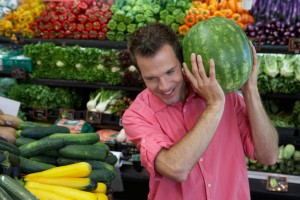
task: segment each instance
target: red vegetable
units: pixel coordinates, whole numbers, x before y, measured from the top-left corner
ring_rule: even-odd
[[[53,23],[53,28],[55,31],[59,31],[62,27],[61,23],[57,21]]]
[[[104,32],[98,32],[98,39],[101,40],[105,40],[106,37],[104,36],[106,36]]]
[[[85,30],[85,28],[84,24],[77,24],[77,30],[81,32],[84,30]]]
[[[101,31],[105,33],[108,31],[108,27],[107,24],[102,24],[101,27]]]
[[[71,13],[68,15],[67,14],[67,18],[68,22],[75,22],[77,18],[76,15],[75,15]]]
[[[87,20],[87,16],[83,14],[79,15],[78,14],[77,18],[80,23],[84,24]]]
[[[98,32],[94,30],[90,30],[89,33],[89,38],[94,39],[96,39],[98,35],[97,33]]]
[[[101,29],[101,25],[100,22],[96,21],[97,22],[93,22],[93,29],[96,30],[100,30]]]
[[[85,25],[85,29],[88,31],[92,30],[93,26],[94,25],[90,22],[87,22]]]

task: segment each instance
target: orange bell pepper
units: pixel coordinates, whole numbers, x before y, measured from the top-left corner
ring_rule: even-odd
[[[185,17],[185,22],[184,20],[185,25],[189,26],[189,27],[193,26],[196,22],[195,16],[190,14]]]
[[[180,35],[184,35],[189,31],[190,27],[184,24],[184,25],[179,26],[178,31],[178,32]]]

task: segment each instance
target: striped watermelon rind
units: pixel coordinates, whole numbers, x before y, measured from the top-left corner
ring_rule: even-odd
[[[201,21],[194,25],[185,36],[182,43],[184,60],[191,71],[191,63],[190,59],[191,53],[202,56],[203,63],[207,76],[209,73],[209,60],[214,58],[216,73],[216,78],[225,93],[229,93],[237,90],[241,88],[249,78],[252,68],[252,51],[247,37],[244,31],[233,21],[227,18],[221,17],[215,17],[202,21]]]

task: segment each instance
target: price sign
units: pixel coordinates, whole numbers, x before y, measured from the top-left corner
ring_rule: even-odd
[[[73,120],[74,119],[74,115],[75,111],[74,109],[65,109],[61,108],[60,110],[59,108],[59,117],[61,118]]]
[[[39,121],[47,121],[48,109],[46,108],[33,108],[33,114],[32,118]]]
[[[289,48],[288,50],[296,53],[299,53],[300,49],[300,38],[289,38],[289,45],[288,49]]]
[[[252,43],[254,46],[256,50],[256,51],[260,51],[261,49],[261,39],[259,38],[248,38]]]
[[[288,190],[288,184],[287,179],[286,177],[272,176],[268,176],[267,182],[266,189],[270,191],[285,192],[289,191]]]
[[[20,67],[11,67],[11,77],[17,79],[26,79],[26,72],[24,68]]]
[[[102,114],[98,112],[87,111],[86,116],[86,121],[94,124],[101,124]]]

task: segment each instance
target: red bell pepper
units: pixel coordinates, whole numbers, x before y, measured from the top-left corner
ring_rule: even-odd
[[[102,12],[105,12],[110,10],[110,5],[106,3],[103,3],[100,9]]]
[[[87,16],[83,14],[79,15],[78,14],[77,19],[78,21],[83,24],[86,23],[87,19]]]
[[[84,12],[85,15],[94,14],[95,13],[93,9],[87,9],[85,13]]]
[[[64,22],[63,24],[63,28],[65,31],[69,30],[70,22]]]
[[[91,22],[87,22],[85,25],[85,29],[88,31],[92,30],[93,28],[93,24]]]
[[[34,37],[38,37],[37,38],[41,37],[41,31],[37,29],[37,30],[34,31]]]
[[[101,25],[100,22],[96,21],[97,22],[93,22],[93,29],[96,30],[100,30],[101,29]]]
[[[56,4],[54,3],[50,3],[52,2],[48,3],[45,5],[45,10],[50,11],[56,11]]]
[[[30,29],[33,31],[39,30],[38,29],[38,24],[35,20],[33,23],[32,21],[29,25]]]
[[[100,7],[96,6],[92,6],[91,9],[91,10],[95,12],[99,12],[100,11]]]
[[[76,25],[78,26],[76,27],[77,31],[83,32],[81,31],[85,30],[85,28],[84,24],[80,24],[82,23]]]
[[[108,20],[110,20],[112,17],[112,12],[111,11],[107,11],[103,13],[104,17]]]
[[[97,17],[93,14],[89,14],[88,17],[88,21],[93,22],[97,21]]]
[[[99,20],[101,24],[107,24],[108,23],[108,19],[106,18],[104,18],[106,17],[102,15],[102,17],[101,15]]]
[[[74,32],[75,31],[77,27],[76,23],[70,23],[68,29],[70,32]]]
[[[46,30],[45,30],[41,32],[41,37],[45,39],[48,38],[49,38],[49,32]]]
[[[78,8],[79,8],[81,13],[84,13],[87,9],[88,7],[86,3],[82,2],[78,4]]]
[[[45,29],[48,31],[52,31],[53,29],[53,24],[52,23],[49,23],[45,24]]]
[[[88,6],[91,5],[92,5],[93,1],[94,0],[84,0],[82,1],[88,5]]]
[[[89,38],[94,39],[96,39],[98,35],[97,33],[98,32],[94,30],[90,30],[89,33]]]
[[[56,37],[60,39],[65,37],[65,32],[63,30],[59,30],[61,31],[56,32]]]
[[[60,14],[58,17],[58,21],[62,22],[63,24],[67,19],[67,15],[65,14]]]
[[[79,4],[76,4],[72,6],[71,11],[74,15],[76,15],[80,14],[81,11],[78,5]]]
[[[67,21],[71,23],[76,21],[77,18],[76,15],[75,15],[71,13],[72,14],[67,15],[68,19],[67,17]]]
[[[56,32],[52,30],[53,31],[49,31],[48,37],[51,39],[57,38],[56,37]]]
[[[66,12],[66,8],[63,6],[61,6],[57,8],[57,12],[61,14],[64,14]]]
[[[88,39],[89,38],[89,34],[88,31],[85,30],[81,32],[81,38],[84,39]]]
[[[38,23],[38,29],[40,30],[44,30],[45,28],[45,23],[41,21],[41,22]]]
[[[97,12],[96,12],[92,15],[96,16],[97,19],[101,19],[100,18],[103,14],[103,13],[99,11]]]
[[[98,32],[98,39],[103,41],[104,40],[106,39],[106,34],[103,32]]]
[[[108,30],[109,29],[107,24],[102,24],[101,27],[101,32],[102,32],[106,33]]]
[[[55,31],[59,31],[62,27],[62,24],[59,22],[57,21],[53,23],[53,28]]]
[[[54,14],[52,14],[51,17],[51,21],[54,22],[58,21],[59,17],[58,15]]]
[[[51,16],[47,14],[43,16],[42,15],[42,20],[47,23],[48,22],[51,20]]]
[[[73,34],[73,38],[76,39],[80,39],[81,37],[81,33],[79,31],[75,31]]]

